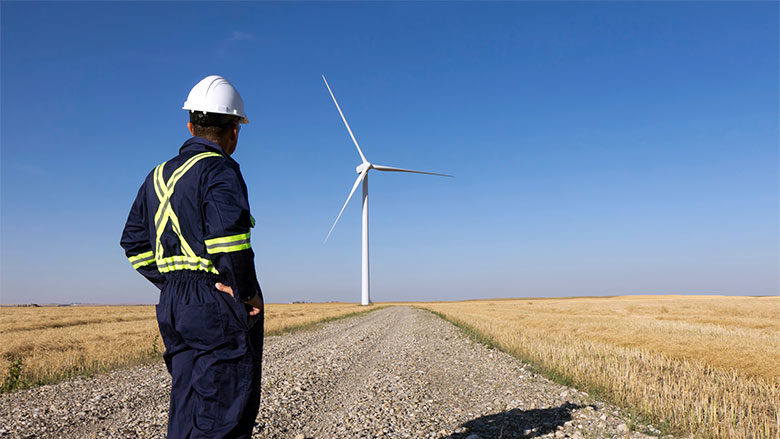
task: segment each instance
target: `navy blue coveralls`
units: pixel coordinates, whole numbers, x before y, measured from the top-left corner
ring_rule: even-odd
[[[155,168],[146,178],[130,211],[120,243],[134,268],[162,291],[156,309],[159,328],[166,348],[164,359],[172,380],[167,438],[249,438],[259,409],[263,326],[262,316],[249,317],[244,301],[261,292],[255,273],[254,254],[250,245],[250,229],[255,225],[249,209],[246,186],[237,163],[225,154],[218,145],[204,138],[194,137],[185,142],[177,156]],[[214,288],[217,281],[232,287],[235,298]]]

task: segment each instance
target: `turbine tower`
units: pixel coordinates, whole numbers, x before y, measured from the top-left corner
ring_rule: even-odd
[[[368,172],[373,169],[378,171],[414,173],[450,177],[454,177],[450,175],[406,169],[374,164],[368,161],[362,151],[324,75],[322,77],[356,148],[362,161],[356,168],[358,176],[343,206],[326,237],[325,240],[326,243],[359,184],[362,182],[362,252],[361,305],[370,305],[369,241],[368,222]]]

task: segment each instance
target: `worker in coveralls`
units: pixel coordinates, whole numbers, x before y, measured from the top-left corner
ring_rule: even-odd
[[[260,399],[263,322],[263,304],[262,293],[256,277],[250,235],[254,220],[250,213],[246,187],[237,162],[230,158],[236,147],[241,124],[248,124],[242,99],[231,83],[219,76],[209,76],[195,85],[183,106],[189,113],[188,129],[194,135],[182,145],[178,155],[154,168],[145,179],[131,208],[120,242],[132,266],[161,290],[156,310],[159,327],[166,348],[164,359],[172,380],[167,438],[250,438],[259,409]]]

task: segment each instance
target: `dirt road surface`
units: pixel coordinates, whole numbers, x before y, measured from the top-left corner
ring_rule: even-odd
[[[648,427],[627,422],[627,417],[614,407],[589,398],[587,394],[548,381],[514,358],[469,340],[455,327],[428,312],[407,307],[392,307],[324,325],[314,330],[266,338],[264,351],[263,400],[253,438],[440,438],[465,439],[514,438],[649,438],[643,433],[629,429],[629,425],[652,434]],[[79,379],[0,396],[0,438],[161,438],[165,436],[170,379],[163,364],[121,370],[96,377]]]

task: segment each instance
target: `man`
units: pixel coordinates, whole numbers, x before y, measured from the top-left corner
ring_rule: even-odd
[[[183,107],[189,111],[188,129],[193,136],[179,149],[179,155],[156,167],[146,178],[130,211],[120,243],[133,267],[162,291],[156,310],[159,327],[166,348],[164,359],[172,380],[167,438],[249,438],[259,409],[263,322],[263,301],[254,266],[254,254],[250,245],[250,229],[255,225],[249,209],[246,187],[238,165],[230,156],[236,149],[241,124],[248,123],[240,95],[228,81],[219,76],[208,76],[193,87]]]

